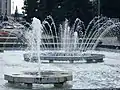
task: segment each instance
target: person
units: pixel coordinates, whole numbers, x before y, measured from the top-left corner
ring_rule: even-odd
[[[0,23],[2,23],[3,19],[3,15],[0,15]]]
[[[6,14],[4,17],[4,21],[8,21],[8,18]]]

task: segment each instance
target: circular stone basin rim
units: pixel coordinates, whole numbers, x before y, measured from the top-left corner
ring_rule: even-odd
[[[73,78],[72,73],[63,71],[53,71],[53,74],[51,70],[50,72],[51,72],[48,76],[48,73],[46,70],[47,73],[43,72],[44,74],[40,76],[38,75],[39,76],[35,75],[37,76],[33,75],[27,75],[23,73],[19,74],[6,74],[4,75],[4,79],[8,81],[8,82],[21,83],[30,83],[33,84],[31,83],[44,84],[52,84],[61,83],[62,82],[63,83],[68,81],[72,81]]]
[[[46,56],[48,55],[44,56],[40,56],[41,60],[52,60],[56,61],[55,60],[61,61],[74,60],[72,61],[84,60],[82,59],[88,60],[93,59],[91,60],[96,60],[105,58],[105,55],[101,54],[85,54],[82,56]],[[28,60],[29,62],[30,58],[29,55],[31,54],[28,53],[26,54],[24,54],[24,60],[27,61]],[[32,56],[31,58],[32,60],[36,60],[39,58],[36,56]]]

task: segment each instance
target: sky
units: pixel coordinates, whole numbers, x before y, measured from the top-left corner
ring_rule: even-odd
[[[23,0],[11,0],[11,13],[14,13],[17,5],[18,9],[18,12],[21,13],[22,13],[22,9],[21,9],[23,5]]]

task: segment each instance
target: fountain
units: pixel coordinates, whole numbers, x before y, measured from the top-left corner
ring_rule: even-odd
[[[29,47],[28,46],[30,52],[24,54],[24,59],[25,61],[29,61],[36,62],[40,60],[38,59],[45,60],[49,60],[50,63],[53,63],[54,59],[56,61],[69,61],[71,63],[75,62],[73,61],[85,60],[89,63],[94,62],[103,62],[104,55],[100,54],[96,54],[86,53],[85,51],[89,50],[91,48],[95,47],[96,43],[95,41],[97,41],[98,37],[94,37],[97,35],[92,35],[92,31],[89,31],[89,26],[87,31],[84,36],[83,33],[84,26],[83,22],[79,19],[77,18],[75,21],[74,25],[70,28],[68,20],[66,19],[62,26],[61,24],[60,27],[60,33],[58,34],[56,34],[56,30],[55,25],[53,20],[49,15],[49,19],[51,19],[51,22],[50,22],[45,19],[41,25],[40,25],[37,22],[36,24],[37,26],[33,25],[37,30],[39,26],[41,26],[41,30],[42,30],[41,36],[42,38],[39,37],[39,38],[41,41],[42,42],[38,42],[39,40],[35,38],[39,32],[35,33],[35,35],[32,31],[28,31],[26,36],[28,37]],[[53,25],[55,29],[55,37],[52,31],[52,29]],[[38,50],[42,51],[40,52],[38,57],[38,53],[35,52]],[[88,32],[90,33],[90,35],[89,36]],[[97,33],[98,35],[98,32],[94,33],[96,34]],[[40,46],[40,48],[38,47],[35,46]],[[91,36],[93,37],[90,37]],[[93,40],[94,39],[96,40]]]
[[[84,34],[83,32],[84,26],[83,22],[79,19],[78,18],[76,19],[74,24],[71,28],[67,19],[65,21],[63,25],[60,25],[60,33],[57,33],[56,31],[55,24],[51,16],[49,16],[41,23],[39,19],[33,18],[33,21],[31,27],[33,29],[30,29],[26,31],[24,37],[25,35],[26,42],[28,45],[27,51],[24,55],[24,59],[25,61],[34,62],[38,62],[39,65],[38,72],[36,71],[34,72],[30,71],[13,74],[7,74],[3,76],[5,76],[5,80],[8,80],[9,83],[24,83],[31,87],[33,83],[42,84],[53,84],[56,86],[60,86],[67,82],[72,80],[72,75],[70,72],[62,71],[41,71],[41,67],[40,69],[41,64],[41,60],[47,60],[51,63],[53,63],[54,59],[56,61],[68,61],[71,63],[75,62],[73,61],[78,61],[83,60],[87,61],[87,63],[99,62],[103,62],[103,58],[106,57],[102,54],[92,54],[92,50],[94,50],[103,36],[109,32],[111,30],[117,30],[120,28],[120,24],[119,22],[115,22],[112,20],[106,17],[95,17],[89,24]],[[87,50],[91,50],[91,53],[87,53]],[[55,32],[53,34],[53,28]]]
[[[25,31],[24,31],[24,35],[18,36],[19,33],[15,34],[16,36],[20,38],[27,43],[28,48],[27,46],[26,52],[22,55],[24,56],[24,60],[30,62],[38,62],[38,66],[39,66],[37,71],[23,71],[19,73],[14,73],[6,74],[4,75],[4,79],[13,84],[18,83],[22,83],[27,84],[27,86],[31,88],[33,83],[34,84],[54,84],[54,86],[60,87],[64,85],[67,81],[72,81],[73,77],[71,72],[63,71],[42,71],[40,67],[42,63],[42,60],[48,60],[50,64],[54,62],[52,61],[68,61],[71,63],[69,69],[74,71],[78,80],[77,84],[75,85],[79,85],[78,83],[79,81],[82,86],[81,82],[85,81],[86,78],[87,80],[89,84],[84,84],[89,85],[91,81],[93,86],[93,83],[96,83],[95,81],[94,75],[99,77],[98,78],[99,82],[100,82],[100,75],[104,77],[101,81],[103,80],[102,86],[104,86],[107,84],[103,85],[103,84],[105,80],[104,78],[109,79],[105,75],[103,71],[103,69],[109,66],[106,70],[105,73],[106,71],[110,72],[105,74],[112,74],[110,73],[114,70],[110,68],[110,67],[114,67],[114,65],[107,64],[104,68],[100,69],[97,68],[102,67],[106,64],[97,64],[91,65],[95,67],[91,67],[89,68],[94,68],[99,69],[95,71],[97,72],[89,71],[91,69],[87,68],[84,70],[86,71],[82,70],[82,74],[80,69],[84,67],[88,67],[88,64],[84,64],[80,65],[73,64],[74,62],[75,61],[79,61],[83,60],[88,62],[87,63],[99,62],[103,62],[103,58],[106,57],[102,54],[93,54],[92,52],[96,47],[101,39],[102,38],[109,32],[112,30],[116,32],[118,31],[116,30],[120,30],[120,22],[114,22],[113,20],[106,17],[96,17],[90,22],[84,33],[83,31],[85,28],[83,23],[78,17],[72,27],[69,26],[69,21],[66,19],[64,23],[60,25],[59,33],[58,34],[54,22],[51,16],[49,16],[41,23],[39,19],[34,18],[31,27]],[[111,73],[114,75],[117,72],[119,74],[119,69],[118,72],[115,68],[115,72]],[[113,79],[114,77],[107,76],[110,78],[112,78],[111,83],[112,86]],[[73,66],[76,65],[75,69],[71,69],[71,65]],[[88,78],[89,73],[93,74],[90,74],[90,78]],[[103,66],[96,67],[98,65],[102,65]],[[91,79],[89,83],[88,79]],[[53,32],[53,28],[54,30],[56,32]],[[67,67],[62,67],[63,69]],[[89,51],[90,50],[89,54],[87,51]],[[61,67],[62,65],[60,65],[60,69]],[[120,76],[118,75],[116,74],[116,76]],[[65,63],[64,65],[67,66]],[[86,76],[87,74],[87,77],[83,77]],[[77,80],[73,81],[76,82],[76,81]],[[99,85],[100,83],[97,83]],[[106,81],[107,82],[110,80]]]
[[[43,31],[43,28],[41,23],[40,20],[39,20],[35,18],[33,18],[32,29],[33,30],[29,30],[27,34],[27,38],[30,46],[30,53],[27,55],[31,55],[30,57],[32,60],[32,56],[36,55],[35,56],[35,58],[37,58],[39,66],[38,71],[24,71],[20,73],[5,74],[4,77],[4,79],[8,81],[8,83],[22,83],[27,84],[28,87],[32,87],[32,84],[54,84],[55,87],[60,87],[64,85],[64,83],[68,82],[66,81],[71,81],[72,79],[72,74],[71,72],[63,71],[41,71],[41,67],[40,69],[41,63],[41,58],[40,58],[42,53],[41,48],[41,46],[40,48],[42,42],[41,39],[42,35],[41,35]]]

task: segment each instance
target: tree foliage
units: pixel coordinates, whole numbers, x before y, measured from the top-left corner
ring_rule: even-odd
[[[101,8],[99,9],[101,9],[101,13],[104,17],[105,16],[112,18],[118,18],[119,20],[120,14],[120,0],[100,0],[100,4]],[[120,30],[119,30],[115,32],[112,32],[113,35],[114,33],[115,37],[116,35],[119,42],[120,40]],[[98,0],[94,0],[94,3],[93,1],[94,5],[93,3],[94,7],[98,7],[96,5],[98,4],[95,5],[96,2],[98,2]]]
[[[101,8],[100,6],[101,11],[101,15],[102,14],[105,16],[114,18],[118,17],[116,18],[120,17],[120,0],[100,0],[100,4]],[[98,0],[94,0],[93,3],[94,3],[94,7],[97,7],[98,3],[97,4]]]
[[[29,19],[35,16],[36,17],[37,17],[42,20],[47,16],[50,15],[52,15],[54,19],[56,22],[57,23],[61,22],[66,18],[73,22],[76,19],[74,18],[79,18],[85,22],[86,24],[92,19],[92,15],[90,10],[91,6],[90,2],[88,1],[90,0],[40,0],[39,4],[38,1],[39,0],[24,0],[24,7],[23,9],[27,12],[24,12],[28,15],[26,17],[27,21],[31,20]],[[37,8],[37,12],[36,10]]]
[[[38,6],[38,2],[37,1],[39,0],[24,0],[24,7],[21,9],[25,10],[25,16],[26,14],[25,19],[29,22],[33,21],[31,20],[34,16],[35,17],[39,16],[37,14]]]

